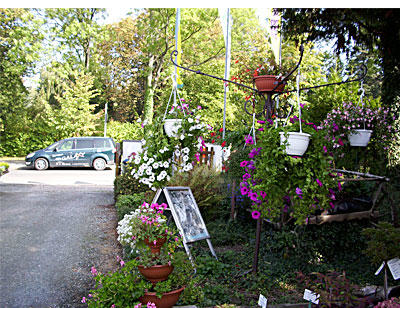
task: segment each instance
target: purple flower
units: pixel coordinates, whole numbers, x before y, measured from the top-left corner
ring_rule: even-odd
[[[248,161],[243,161],[240,163],[240,167],[246,167],[248,165]]]
[[[265,193],[267,192],[261,191],[259,193],[262,198],[265,199],[267,194]]]
[[[258,120],[256,121],[260,124],[264,124],[266,122],[262,120]]]
[[[339,181],[338,184],[338,188],[340,192],[342,189],[341,183]]]
[[[245,173],[243,176],[243,180],[245,181],[251,177],[252,176],[248,173]]]
[[[327,148],[324,144],[323,149],[326,154],[327,152]]]
[[[317,178],[316,180],[317,184],[321,187],[323,186],[322,182]]]
[[[241,194],[243,195],[247,195],[247,194],[249,191],[247,187],[241,187]]]
[[[86,298],[84,297],[83,296],[81,302],[84,303],[86,303]]]
[[[331,202],[329,202],[330,207],[333,209],[334,208],[334,204]]]
[[[253,211],[252,214],[252,218],[254,219],[258,219],[260,216],[261,215],[259,211]]]
[[[250,136],[246,136],[245,139],[246,144],[254,144],[253,138],[249,135]]]
[[[95,267],[93,265],[91,268],[91,272],[93,276],[96,276],[98,273]]]
[[[300,199],[304,198],[302,196],[303,193],[302,190],[298,187],[296,189],[296,193],[299,197]]]
[[[338,142],[340,146],[342,146],[345,144],[343,142],[339,137]]]
[[[253,192],[249,191],[252,193],[249,193],[249,196],[252,201],[257,202],[258,202],[257,196],[258,198],[258,196],[256,192]]]
[[[125,263],[122,259],[120,262],[121,267],[122,267],[126,264]]]

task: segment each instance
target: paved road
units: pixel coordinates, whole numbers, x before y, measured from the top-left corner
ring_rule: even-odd
[[[12,169],[10,173],[0,177],[0,307],[81,307],[80,300],[94,284],[89,268],[93,265],[104,272],[117,268],[116,255],[121,255],[115,232],[117,221],[115,211],[111,205],[113,201],[113,185],[102,185],[102,181],[112,183],[113,179],[111,171],[102,171],[111,175],[100,181],[100,185],[84,184],[95,182],[100,173],[93,170],[52,170],[38,173],[32,170]],[[59,179],[58,185],[28,184],[35,176],[42,183],[57,183],[55,179]],[[75,181],[75,185],[68,185],[77,173],[81,175],[80,182]]]

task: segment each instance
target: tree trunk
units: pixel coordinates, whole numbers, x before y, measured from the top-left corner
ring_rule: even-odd
[[[154,94],[153,79],[154,57],[154,55],[152,55],[149,60],[148,66],[149,68],[147,77],[147,81],[144,99],[144,111],[143,120],[147,120],[147,121],[149,125],[152,121],[154,109]]]

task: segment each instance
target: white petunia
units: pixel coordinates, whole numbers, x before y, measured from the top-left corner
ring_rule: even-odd
[[[159,163],[157,162],[156,162],[152,165],[154,169],[157,169],[159,167]]]
[[[183,156],[183,160],[184,162],[188,161],[189,157],[186,155]]]
[[[186,147],[182,149],[182,152],[186,154],[188,154],[190,151],[191,150],[187,147]]]
[[[146,175],[150,176],[151,174],[152,176],[152,170],[151,169],[147,169],[146,171]]]
[[[152,158],[150,158],[147,163],[150,164],[152,164],[154,161],[154,159]]]
[[[147,161],[148,159],[147,155],[146,154],[143,158],[144,161]]]
[[[154,174],[151,176],[150,176],[149,180],[150,182],[154,182],[155,180]]]
[[[131,172],[131,175],[134,175],[136,171],[134,168]]]
[[[181,133],[180,140],[183,140],[185,137],[183,133],[182,135]]]
[[[178,149],[177,150],[176,149],[174,153],[175,155],[175,156],[179,157],[181,153]]]
[[[189,116],[188,121],[189,123],[193,123],[194,120],[190,117]]]
[[[169,166],[169,164],[166,160],[163,164],[164,169],[165,168],[168,168]]]

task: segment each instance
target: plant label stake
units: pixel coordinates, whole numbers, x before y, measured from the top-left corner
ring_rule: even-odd
[[[320,295],[313,292],[311,290],[305,289],[303,299],[309,301],[309,306],[307,307],[311,308],[311,303],[318,305],[319,303],[319,299]]]
[[[267,303],[268,301],[266,297],[265,297],[261,294],[260,294],[258,302],[258,305],[262,307],[263,308],[267,308]]]

